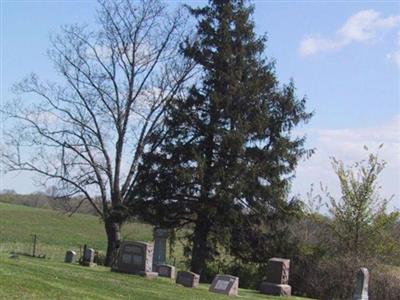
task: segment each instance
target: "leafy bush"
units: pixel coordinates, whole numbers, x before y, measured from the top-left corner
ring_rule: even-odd
[[[378,259],[359,259],[349,256],[345,256],[325,257],[320,260],[315,260],[315,257],[309,256],[298,260],[292,269],[292,283],[295,288],[295,293],[319,299],[352,299],[354,293],[356,274],[361,267],[366,267],[369,271],[370,275],[369,290],[369,300],[400,300],[400,275],[394,274],[392,266],[383,266]]]
[[[394,271],[393,272],[393,268],[385,266],[378,269],[370,275],[370,283],[369,296],[370,300],[400,300],[400,269],[396,275]]]
[[[261,266],[257,264],[244,263],[238,262],[240,261],[235,261],[226,267],[224,271],[226,274],[230,274],[236,276],[240,278],[239,282],[240,288],[258,289],[262,280],[264,279],[265,273],[265,266]]]
[[[292,258],[291,281],[295,293],[320,299],[349,299],[353,297],[356,272],[362,267],[366,267],[370,272],[370,299],[389,300],[400,299],[400,280],[392,271],[400,261],[400,246],[399,231],[400,213],[396,211],[388,213],[386,209],[389,200],[380,198],[377,182],[378,176],[385,167],[385,162],[379,160],[377,154],[369,154],[367,160],[358,162],[346,168],[341,160],[332,159],[332,165],[338,177],[342,194],[338,199],[334,197],[324,188],[323,193],[328,197],[327,206],[330,215],[325,216],[320,213],[322,196],[311,197],[312,191],[309,195],[310,201],[305,217],[297,224],[295,234],[300,242],[298,255]]]
[[[105,265],[106,255],[104,252],[100,251],[95,251],[94,262],[95,263],[98,265]]]

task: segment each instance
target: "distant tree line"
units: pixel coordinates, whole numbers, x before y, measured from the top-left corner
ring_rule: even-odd
[[[91,204],[86,201],[82,201],[83,199],[77,196],[68,199],[64,198],[61,199],[55,195],[51,193],[51,188],[44,191],[39,191],[27,194],[19,194],[12,190],[4,190],[0,191],[0,202],[5,203],[17,205],[22,205],[30,207],[49,209],[58,210],[63,213],[68,215],[72,215],[75,213],[80,213],[93,215],[97,215],[96,211]],[[98,205],[101,205],[101,200],[97,198]]]

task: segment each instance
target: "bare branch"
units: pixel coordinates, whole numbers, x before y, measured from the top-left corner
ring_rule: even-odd
[[[163,117],[165,104],[184,90],[185,83],[194,73],[194,63],[186,60],[179,54],[179,46],[187,35],[186,17],[179,11],[172,16],[158,0],[129,1],[105,1],[101,0],[98,19],[100,25],[96,31],[91,31],[86,27],[74,25],[64,27],[61,33],[51,38],[51,48],[48,53],[61,80],[56,83],[40,81],[35,74],[15,85],[15,94],[24,101],[12,101],[2,108],[8,119],[5,134],[7,149],[2,155],[2,163],[11,171],[28,171],[38,174],[44,183],[55,182],[64,190],[64,194],[82,197],[77,207],[88,201],[105,222],[110,214],[109,210],[122,204],[132,190],[145,144],[151,133],[158,128]],[[100,198],[101,202],[94,200]]]

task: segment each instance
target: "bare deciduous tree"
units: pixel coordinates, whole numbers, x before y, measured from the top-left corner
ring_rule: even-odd
[[[121,222],[113,212],[124,204],[135,183],[138,166],[148,135],[161,123],[165,102],[183,92],[183,83],[192,75],[193,65],[179,56],[179,45],[185,35],[185,17],[178,11],[172,16],[160,2],[155,0],[145,0],[138,2],[124,0],[120,1],[99,1],[98,24],[95,30],[76,25],[63,27],[62,33],[52,38],[49,55],[63,83],[42,82],[33,74],[14,87],[19,98],[3,107],[3,111],[9,120],[5,134],[7,149],[2,156],[2,162],[9,171],[30,171],[40,175],[43,182],[57,185],[62,197],[80,195],[82,201],[89,201],[104,222],[108,241],[106,265],[110,265],[115,250],[119,243]]]

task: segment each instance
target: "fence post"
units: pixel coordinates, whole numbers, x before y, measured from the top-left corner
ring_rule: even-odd
[[[33,252],[32,256],[35,257],[36,257],[36,248],[37,240],[37,236],[38,235],[34,234],[33,239]]]

